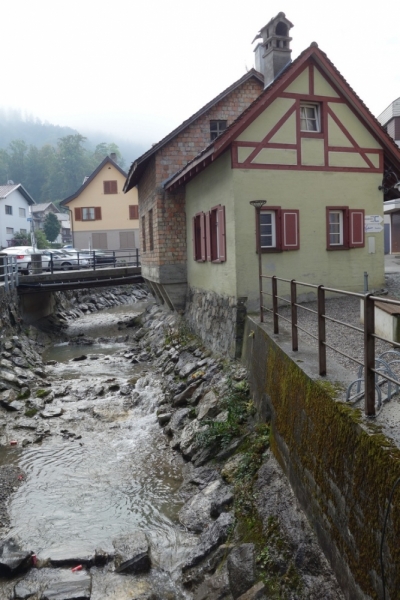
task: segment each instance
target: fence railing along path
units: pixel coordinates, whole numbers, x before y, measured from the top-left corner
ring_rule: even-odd
[[[376,415],[376,399],[377,377],[382,378],[393,383],[397,386],[400,382],[394,375],[376,368],[375,362],[376,340],[380,340],[389,344],[393,347],[400,349],[400,344],[375,333],[375,302],[385,303],[399,307],[400,314],[400,301],[373,295],[373,293],[358,293],[292,280],[271,276],[261,275],[260,280],[260,321],[264,322],[264,312],[272,313],[274,334],[279,334],[279,320],[281,319],[289,324],[291,329],[292,350],[296,352],[299,347],[298,331],[302,331],[314,340],[318,350],[319,374],[324,377],[327,373],[327,352],[328,348],[362,367],[364,372],[364,407],[365,415],[372,417]],[[364,323],[359,327],[327,315],[325,302],[327,293],[357,298],[364,302]],[[330,344],[327,340],[326,326],[327,322],[332,322],[363,335],[364,357],[363,361],[348,354],[341,349]],[[317,320],[317,335],[299,325],[298,314],[299,309],[313,313]],[[313,290],[317,297],[317,311],[298,301],[298,286],[303,288]],[[290,288],[290,299],[278,294],[278,282],[289,284]],[[290,308],[290,318],[279,313],[279,303]],[[272,308],[265,305],[265,296],[272,297]],[[271,292],[265,291],[265,283],[268,279],[271,283]]]
[[[17,261],[16,257],[12,256],[8,256],[2,255],[0,258],[0,284],[3,284],[6,291],[14,289],[18,286],[18,270]]]

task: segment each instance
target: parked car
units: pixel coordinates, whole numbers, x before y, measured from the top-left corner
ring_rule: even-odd
[[[1,254],[6,254],[10,256],[15,256],[17,259],[18,270],[22,272],[23,270],[27,273],[31,273],[31,266],[32,254],[40,253],[40,251],[36,250],[31,246],[16,246],[14,247],[8,247],[1,251]],[[49,261],[48,257],[42,257],[42,268],[47,270]]]
[[[49,263],[49,267],[51,270],[51,261],[53,265],[53,269],[57,270],[58,269],[67,270],[74,269],[87,268],[91,265],[90,257],[88,258],[83,257],[80,253],[79,255],[73,253],[66,250],[42,250],[41,253],[48,258]]]
[[[114,253],[111,251],[96,249],[89,250],[86,249],[81,251],[85,253],[90,253],[90,255],[95,257],[95,263],[98,264],[114,264],[115,260]]]

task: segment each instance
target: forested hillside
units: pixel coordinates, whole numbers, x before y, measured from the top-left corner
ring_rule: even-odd
[[[123,169],[127,169],[132,161],[146,149],[141,146],[122,142],[124,149],[130,155],[123,154],[118,143],[110,142],[101,142],[94,146],[89,139],[72,128],[55,126],[32,118],[23,120],[16,112],[14,115],[0,110],[0,186],[11,180],[15,183],[22,183],[29,193],[37,203],[61,200],[74,193],[82,184],[85,176],[89,176],[104,158],[114,152],[117,156],[117,162]],[[93,138],[99,140],[101,134],[94,133]]]

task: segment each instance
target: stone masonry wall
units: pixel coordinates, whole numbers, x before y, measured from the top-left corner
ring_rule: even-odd
[[[222,296],[215,293],[189,288],[187,297],[185,317],[191,329],[202,339],[205,344],[215,352],[235,358],[240,357],[242,345],[246,308],[243,302],[237,301],[234,297]]]
[[[271,421],[271,447],[284,470],[300,503],[305,511],[323,549],[348,600],[382,599],[383,595],[380,562],[380,546],[386,509],[391,490],[400,473],[400,451],[371,420],[363,419],[359,411],[337,399],[338,387],[325,379],[316,378],[307,372],[305,364],[298,363],[296,357],[291,357],[290,344],[279,343],[255,320],[248,316],[244,336],[243,361],[248,369],[251,389],[258,414]],[[400,496],[397,492],[393,498],[383,549],[383,561],[385,566],[386,598],[398,598],[400,587]]]
[[[213,119],[226,119],[229,125],[258,97],[264,87],[256,78],[252,78],[219,102],[185,129],[157,152],[150,162],[141,178],[138,188],[139,194],[139,205],[140,227],[142,226],[141,218],[145,215],[146,227],[146,251],[141,253],[142,264],[145,269],[162,265],[185,265],[187,257],[186,224],[184,201],[184,188],[171,193],[163,191],[162,184],[167,178],[180,169],[210,143],[209,121]],[[153,209],[153,237],[154,247],[153,251],[149,251],[149,235],[148,212]],[[143,238],[141,233],[141,246],[143,249]]]

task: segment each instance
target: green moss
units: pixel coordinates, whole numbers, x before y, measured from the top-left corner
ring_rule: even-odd
[[[41,398],[47,397],[51,392],[51,390],[49,389],[40,389],[36,390],[36,397]]]
[[[21,399],[20,400],[29,398],[30,394],[30,390],[28,388],[25,392],[18,394],[17,399]]]
[[[25,414],[26,417],[33,417],[37,414],[38,410],[39,409],[33,408],[28,408],[30,409],[26,409],[24,414]]]
[[[380,574],[379,547],[384,515],[390,491],[400,471],[400,450],[375,426],[364,419],[361,411],[336,400],[338,389],[328,382],[312,381],[301,369],[270,340],[267,354],[265,390],[271,398],[274,416],[271,444],[274,453],[285,467],[280,451],[283,443],[290,457],[291,479],[297,481],[309,495],[308,510],[312,520],[325,524],[337,552],[345,558],[356,582],[367,596],[378,598],[371,573]],[[393,506],[387,532],[385,553],[387,593],[395,598],[400,585],[400,494],[396,494],[393,500]]]

